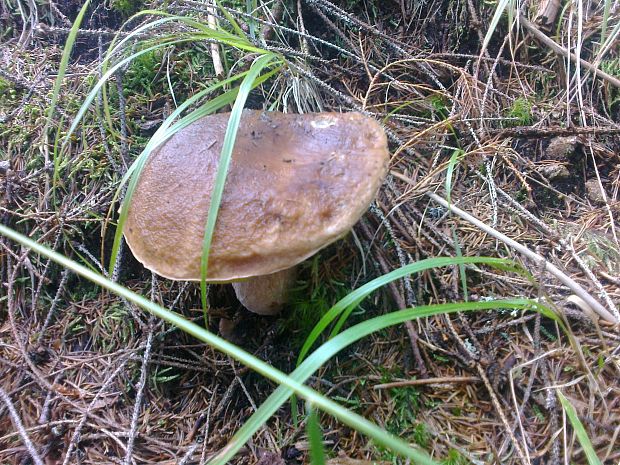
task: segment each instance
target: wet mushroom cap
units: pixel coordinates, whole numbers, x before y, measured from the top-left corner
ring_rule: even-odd
[[[242,116],[212,242],[207,279],[212,282],[225,282],[272,273],[294,266],[345,234],[368,208],[387,172],[389,157],[385,133],[376,121],[359,113],[322,113],[299,115],[245,110]],[[230,113],[206,116],[178,132],[151,155],[141,174],[130,205],[124,231],[127,242],[136,258],[155,273],[175,280],[199,280],[202,244],[214,179]]]

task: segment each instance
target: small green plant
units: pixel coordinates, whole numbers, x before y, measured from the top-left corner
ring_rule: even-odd
[[[403,387],[391,389],[390,394],[394,407],[394,413],[388,421],[386,426],[389,431],[402,436],[424,448],[428,447],[429,435],[425,425],[416,420],[416,416],[422,402],[421,393],[416,387]]]
[[[458,451],[455,449],[450,449],[445,460],[441,462],[441,465],[469,465],[470,461],[466,458]]]
[[[111,8],[121,14],[125,18],[127,18],[144,8],[145,0],[112,0],[111,4]]]
[[[18,96],[18,92],[15,88],[10,81],[7,80],[0,77],[0,108],[7,106],[6,111],[10,111],[11,107],[15,104]]]
[[[10,88],[11,90],[12,86],[10,82],[5,79],[1,77],[0,78],[0,93],[6,93]]]
[[[96,345],[100,346],[103,350],[107,351],[114,345],[114,341],[127,344],[135,333],[134,322],[129,313],[125,305],[118,302],[106,307],[104,312],[98,318],[92,330],[93,339]]]
[[[583,424],[579,418],[574,407],[559,389],[557,393],[558,398],[574,430],[576,436],[585,453],[587,461],[589,465],[602,465],[602,464],[595,451]]]
[[[532,103],[527,99],[523,97],[516,98],[506,113],[506,117],[511,119],[507,123],[508,126],[525,126],[529,125],[533,122],[532,107]]]
[[[160,366],[156,366],[153,373],[150,376],[150,382],[154,390],[161,393],[163,389],[165,389],[165,385],[172,382],[180,377],[180,373],[175,373],[175,369],[171,367],[167,367],[161,368]]]

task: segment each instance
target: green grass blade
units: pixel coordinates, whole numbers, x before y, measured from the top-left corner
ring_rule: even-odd
[[[549,308],[530,300],[524,299],[508,299],[491,301],[442,304],[412,308],[397,311],[365,321],[349,328],[328,341],[315,351],[300,365],[289,376],[299,382],[304,382],[322,366],[339,352],[350,345],[375,332],[413,319],[463,311],[507,309],[520,310],[534,310],[555,321],[567,333],[567,329],[561,319]],[[225,465],[234,455],[288,399],[294,392],[281,385],[266,400],[235,434],[226,447],[211,461],[208,465]],[[418,464],[436,464],[424,452],[416,451],[416,457],[410,457]]]
[[[254,18],[257,13],[257,0],[246,0],[246,14],[250,16],[248,20],[250,38],[255,41],[257,37],[256,30],[257,32],[257,23]]]
[[[226,8],[224,8],[219,0],[215,0],[215,2],[217,6],[220,10],[226,19],[231,25],[235,31],[237,35],[244,35],[244,33],[242,29],[238,23],[234,18],[228,11]]]
[[[261,72],[280,58],[274,54],[266,54],[254,61],[239,87],[238,94],[232,109],[224,139],[211,197],[203,241],[203,247],[201,257],[201,278],[200,282],[202,307],[205,313],[207,308],[206,293],[206,283],[209,254],[218,212],[220,206],[226,178],[243,109],[248,96]]]
[[[313,345],[329,324],[342,313],[347,311],[350,313],[350,306],[356,306],[372,292],[390,282],[403,277],[407,275],[419,272],[432,268],[463,264],[480,264],[493,266],[523,274],[523,270],[517,267],[515,263],[509,260],[484,257],[436,257],[423,260],[402,267],[376,279],[359,288],[342,299],[331,308],[321,319],[313,329],[303,345],[298,358],[298,365],[303,360]]]
[[[451,194],[453,178],[454,170],[460,159],[464,154],[464,150],[458,149],[454,150],[449,161],[446,172],[446,176],[445,187],[447,200],[450,205],[451,203]]]
[[[66,40],[57,76],[52,92],[52,96],[44,129],[42,134],[46,135],[52,120],[53,115],[55,111],[62,82],[65,76],[72,50],[76,40],[80,25],[89,6],[91,0],[87,0],[80,10]],[[58,169],[60,162],[56,159],[60,156],[55,149],[53,161],[54,165],[53,183],[54,187],[59,176]]]
[[[489,25],[489,28],[484,38],[483,42],[482,47],[479,53],[481,57],[486,50],[487,47],[498,25],[502,15],[512,0],[500,0],[497,5],[492,19]]]
[[[602,463],[596,454],[596,453],[584,427],[578,416],[574,407],[562,393],[558,389],[557,395],[564,410],[574,430],[578,440],[584,451],[589,465],[602,465]]]
[[[60,90],[66,71],[70,57],[81,23],[90,3],[90,0],[86,0],[79,12],[66,40],[56,80],[54,84],[50,106],[48,112],[45,129],[49,128],[56,106]]]
[[[306,429],[310,447],[310,461],[311,465],[325,465],[326,461],[326,456],[323,443],[323,437],[316,409],[310,404],[308,407],[308,414],[306,424]]]
[[[136,178],[135,182],[129,184],[125,196],[116,228],[109,266],[110,274],[114,268],[122,239],[123,229],[128,213],[128,206],[131,201],[140,173],[152,151],[178,131],[200,118],[212,113],[227,105],[233,104],[239,89],[234,88],[212,99],[182,118],[177,122],[172,124],[179,115],[190,106],[211,92],[247,75],[247,71],[214,84],[196,94],[179,106],[162,124],[149,141],[141,153],[131,165],[121,181],[112,203],[116,202],[124,184]],[[260,85],[276,73],[277,68],[261,76],[254,82],[254,86]]]
[[[350,316],[353,312],[359,305],[363,299],[362,297],[354,302],[346,308],[344,310],[341,314],[337,322],[334,326],[331,332],[329,337],[333,337],[340,333],[341,330]]]
[[[74,261],[56,252],[5,226],[0,224],[0,234],[49,259],[142,308],[157,317],[177,327],[188,334],[206,343],[282,386],[286,386],[288,392],[294,392],[322,410],[330,414],[347,425],[368,436],[380,444],[405,457],[417,460],[424,465],[438,465],[424,454],[410,447],[406,442],[384,431],[374,424],[290,377],[260,359],[181,316],[141,296]]]
[[[620,20],[614,28],[605,41],[600,46],[596,56],[595,62],[597,63],[604,59],[605,55],[613,48],[614,43],[616,43],[620,37]]]

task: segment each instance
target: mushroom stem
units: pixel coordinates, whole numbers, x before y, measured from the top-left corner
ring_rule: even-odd
[[[297,266],[274,273],[247,278],[245,280],[232,283],[234,289],[237,297],[244,307],[255,313],[263,315],[274,315],[279,313],[288,301],[290,290],[294,284],[297,276]]]

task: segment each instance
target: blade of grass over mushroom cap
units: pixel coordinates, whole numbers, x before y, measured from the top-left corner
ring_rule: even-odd
[[[263,69],[280,61],[278,56],[270,53],[260,57],[253,62],[248,73],[243,79],[234,105],[232,109],[224,139],[211,197],[203,242],[203,248],[201,258],[201,278],[200,282],[202,307],[206,317],[207,304],[206,297],[206,284],[209,252],[224,188],[226,178],[243,109],[249,93],[253,87],[253,83]]]
[[[5,226],[0,224],[0,234],[45,257],[133,303],[154,315],[170,323],[192,336],[227,354],[252,369],[282,386],[286,386],[286,396],[293,392],[304,398],[318,408],[333,416],[347,425],[368,436],[380,444],[403,456],[411,459],[421,464],[436,465],[426,454],[414,449],[401,439],[383,430],[371,422],[288,376],[260,359],[181,316],[141,296],[51,249]]]
[[[250,71],[246,71],[225,80],[216,83],[196,94],[182,104],[167,118],[149,141],[145,148],[132,164],[121,180],[112,202],[112,207],[118,199],[123,185],[129,182],[123,201],[124,206],[129,205],[131,200],[141,172],[152,151],[176,133],[196,120],[214,112],[227,105],[231,105],[235,100],[240,88],[234,88],[206,102],[196,109],[173,124],[174,120],[185,110],[208,94],[247,75]],[[120,213],[115,234],[109,265],[109,272],[112,273],[118,256],[123,233],[123,228],[127,218],[128,208],[122,207]],[[254,80],[253,87],[257,87],[277,73],[277,67]],[[112,217],[112,209],[108,213],[108,218]]]
[[[116,71],[134,59],[144,54],[170,45],[207,39],[217,40],[224,44],[246,51],[258,53],[270,57],[269,61],[276,60],[279,56],[256,47],[249,42],[244,35],[236,36],[228,32],[215,30],[191,18],[173,15],[155,10],[146,10],[136,14],[132,18],[149,14],[166,16],[142,26],[131,33],[117,44],[113,41],[102,63],[103,75],[89,93],[83,102],[63,141],[62,148],[64,148],[96,96],[101,90],[104,94],[104,112],[111,128],[112,126],[110,114],[105,95],[105,84]],[[233,89],[205,104],[200,108],[169,128],[170,124],[185,109],[204,95],[238,79],[247,77],[248,73],[254,73],[254,77],[247,86],[251,89],[259,85],[274,74],[277,70],[257,78],[255,71],[263,69],[257,64],[250,70],[219,82],[200,92],[182,105],[170,116],[149,142],[141,154],[133,163],[121,181],[110,208],[112,209],[121,192],[122,187],[129,181],[128,189],[125,195],[124,204],[128,205],[137,184],[138,177],[146,162],[150,153],[160,144],[179,130],[202,116],[212,113],[223,107],[232,103],[238,95],[239,89]],[[120,51],[126,42],[149,29],[173,21],[178,21],[193,27],[199,31],[190,34],[172,35],[157,40],[156,44],[138,51],[123,59],[108,69],[111,58]],[[108,271],[112,273],[116,262],[122,239],[122,230],[127,214],[127,208],[122,208],[115,236]],[[152,43],[148,39],[142,43]]]

